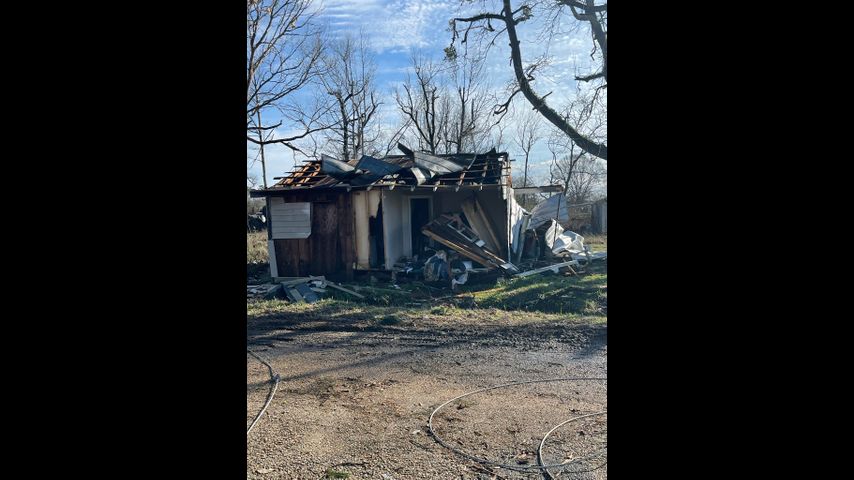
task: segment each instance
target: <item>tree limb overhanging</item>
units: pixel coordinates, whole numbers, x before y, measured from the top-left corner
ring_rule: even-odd
[[[563,117],[545,102],[545,96],[538,95],[533,89],[530,83],[532,79],[523,69],[519,39],[516,30],[516,25],[530,18],[532,13],[526,4],[513,11],[510,0],[502,0],[503,8],[499,14],[486,12],[466,18],[456,18],[451,21],[453,35],[452,44],[457,39],[456,22],[467,23],[466,36],[475,22],[494,20],[501,20],[505,24],[511,51],[511,61],[518,87],[530,104],[558,129],[563,132],[584,151],[601,159],[607,160],[607,145],[587,138],[571,125],[567,118]],[[559,4],[569,6],[576,18],[590,23],[593,36],[603,55],[603,67],[600,73],[588,76],[586,81],[601,77],[607,80],[607,44],[606,35],[597,15],[607,11],[607,5],[595,6],[592,0],[557,0]],[[506,108],[496,110],[496,115],[505,112]],[[493,31],[491,24],[489,28],[482,26],[484,30]],[[521,12],[519,17],[513,16]]]

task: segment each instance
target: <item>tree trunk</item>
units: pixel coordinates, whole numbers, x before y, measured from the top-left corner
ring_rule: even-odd
[[[607,160],[607,146],[603,144],[598,144],[584,137],[569,125],[568,121],[546,104],[544,100],[537,95],[530,86],[522,68],[521,54],[511,7],[510,0],[503,0],[504,8],[502,12],[507,29],[511,50],[511,57],[515,75],[521,91],[532,106],[537,110],[550,122],[566,134],[583,150],[597,157]]]

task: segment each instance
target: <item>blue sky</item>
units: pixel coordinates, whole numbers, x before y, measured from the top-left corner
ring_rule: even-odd
[[[483,11],[480,2],[465,3],[462,10],[459,1],[425,0],[315,0],[315,7],[320,10],[319,21],[326,25],[328,36],[335,38],[348,34],[357,35],[362,28],[369,37],[377,65],[378,88],[385,96],[380,117],[391,126],[400,118],[392,97],[394,87],[404,81],[409,68],[411,55],[418,53],[440,59],[451,38],[447,23],[454,17]],[[592,46],[589,30],[584,26],[576,31],[556,36],[550,43],[537,38],[538,25],[543,21],[536,16],[533,20],[520,24],[518,28],[524,61],[548,52],[553,58],[553,63],[538,73],[534,88],[542,94],[551,91],[548,102],[557,109],[575,95],[576,87],[573,77],[577,71],[590,73],[589,56]],[[486,68],[492,88],[500,91],[513,78],[505,33],[490,52]],[[265,146],[268,184],[274,183],[273,177],[282,175],[294,165],[294,153],[282,145]],[[546,175],[551,156],[544,139],[534,149],[531,168],[534,175]],[[522,153],[510,140],[505,148],[514,158]],[[520,93],[514,102],[518,108],[530,108]],[[248,170],[261,179],[261,163],[257,163]],[[511,118],[504,135],[512,134],[514,126]],[[284,124],[277,134],[286,135],[289,130]],[[552,128],[546,121],[543,130]],[[501,7],[494,7],[491,11],[498,12]]]

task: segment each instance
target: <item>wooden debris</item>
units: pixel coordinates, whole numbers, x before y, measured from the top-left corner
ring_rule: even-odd
[[[499,241],[492,224],[477,199],[473,196],[461,204],[461,208],[473,230],[479,238],[486,242],[486,248],[495,252],[499,252],[501,243]]]
[[[303,301],[303,298],[299,291],[295,288],[283,287],[288,297],[292,302],[297,303]]]
[[[311,287],[309,287],[307,283],[302,283],[295,286],[294,289],[298,292],[302,299],[308,303],[312,303],[317,302],[319,298],[316,293],[312,291]]]
[[[514,273],[518,270],[514,265],[499,257],[494,253],[476,243],[479,239],[474,232],[463,225],[458,215],[443,215],[422,227],[422,233],[462,255],[483,265],[488,268],[500,268]]]
[[[247,285],[247,298],[264,298],[269,299],[274,297],[281,290],[281,286],[277,284],[267,284],[265,285]]]
[[[309,276],[307,277],[273,277],[273,282],[278,283],[284,286],[291,286],[296,285],[302,283],[306,283],[317,280],[324,281],[326,280],[324,276]]]
[[[326,285],[328,287],[334,288],[357,297],[358,298],[363,299],[366,298],[362,295],[354,291],[338,285],[332,282],[327,282]]]

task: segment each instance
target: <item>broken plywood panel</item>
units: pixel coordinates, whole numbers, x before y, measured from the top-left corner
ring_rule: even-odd
[[[479,202],[474,196],[461,203],[461,208],[472,229],[477,235],[481,239],[485,242],[488,249],[494,252],[501,252],[500,244],[494,228]]]

